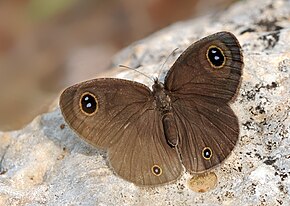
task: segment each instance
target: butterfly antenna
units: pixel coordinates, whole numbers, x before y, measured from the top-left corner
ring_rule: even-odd
[[[124,65],[119,65],[119,67],[121,67],[129,69],[134,71],[148,78],[152,81],[154,82],[154,79],[151,77],[142,72],[141,72],[136,69],[134,69]]]
[[[160,70],[158,74],[158,80],[161,74],[164,69],[165,64],[168,60],[170,56],[171,57],[175,51],[176,51],[180,48],[177,48],[175,49],[168,55],[166,59],[162,65]]]

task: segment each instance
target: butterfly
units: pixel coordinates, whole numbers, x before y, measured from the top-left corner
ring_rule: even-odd
[[[181,176],[185,169],[191,173],[202,173],[211,169],[223,162],[230,154],[239,139],[239,126],[237,117],[229,105],[237,93],[240,85],[243,65],[243,58],[240,45],[235,36],[228,32],[220,32],[204,38],[194,43],[183,52],[168,71],[163,84],[156,78],[151,88],[137,82],[113,78],[100,78],[87,81],[74,85],[65,89],[60,98],[60,108],[67,124],[83,139],[92,145],[107,150],[109,162],[115,173],[124,179],[140,186],[152,186],[165,184],[176,180]]]

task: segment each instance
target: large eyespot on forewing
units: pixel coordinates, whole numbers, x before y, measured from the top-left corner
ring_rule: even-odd
[[[222,50],[222,49],[217,46],[213,45],[210,45],[206,52],[206,57],[211,66],[216,69],[222,68],[225,64],[226,60],[226,58]]]
[[[98,109],[98,102],[97,97],[93,94],[89,92],[84,92],[80,97],[79,101],[79,105],[81,112],[87,116],[91,116],[97,113]]]

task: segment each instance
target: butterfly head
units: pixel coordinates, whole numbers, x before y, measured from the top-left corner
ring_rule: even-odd
[[[154,78],[154,84],[152,85],[153,93],[157,93],[164,90],[164,86],[163,83],[162,83],[157,79],[159,78]]]

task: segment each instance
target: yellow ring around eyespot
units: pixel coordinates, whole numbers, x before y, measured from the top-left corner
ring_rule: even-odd
[[[207,49],[206,56],[206,57],[211,66],[217,69],[222,68],[225,64],[227,59],[226,58],[223,51],[220,47],[213,45],[212,45]],[[219,49],[222,54],[224,58],[224,60],[222,64],[223,65],[217,66],[213,65],[208,56],[209,51],[211,48],[215,48]]]
[[[209,147],[205,147],[202,151],[202,157],[207,160],[211,159],[213,153],[212,152],[211,148]],[[208,157],[208,158],[204,156],[204,151],[207,149],[211,150],[210,151],[210,157]]]
[[[151,172],[156,176],[160,176],[162,174],[162,170],[160,166],[156,165],[153,165],[151,168]],[[154,170],[154,167],[156,167],[160,170],[160,174],[156,174]]]
[[[98,109],[98,101],[95,95],[89,92],[84,92],[81,96],[79,100],[79,107],[82,113],[83,113],[88,116],[91,116],[97,113]],[[81,103],[82,99],[86,94],[87,96],[87,94],[91,96],[95,99],[96,104],[96,108],[94,112],[93,113],[89,113],[85,112],[82,108],[82,104]]]

